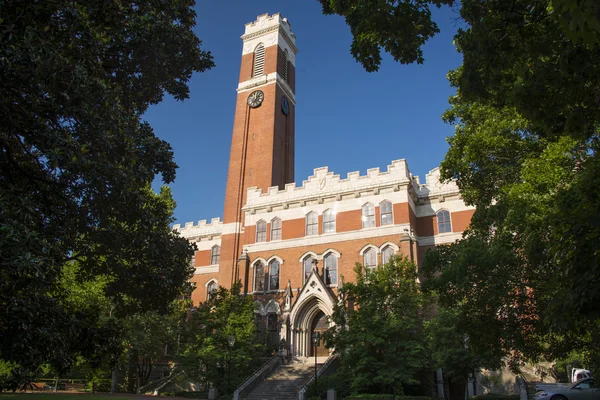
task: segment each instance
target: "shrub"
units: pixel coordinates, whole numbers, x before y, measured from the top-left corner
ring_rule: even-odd
[[[517,400],[521,399],[519,394],[508,395],[500,394],[496,394],[490,393],[490,394],[474,396],[469,399],[470,400]]]
[[[393,394],[357,394],[346,397],[345,400],[393,400]],[[395,400],[432,400],[432,398],[427,396],[407,396],[397,395]]]

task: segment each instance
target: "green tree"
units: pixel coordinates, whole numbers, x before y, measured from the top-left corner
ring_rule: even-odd
[[[97,0],[75,2],[64,0],[34,1],[4,0],[0,5],[0,116],[0,250],[0,358],[34,368],[53,356],[49,353],[73,336],[73,317],[61,304],[59,291],[62,268],[70,260],[77,260],[82,269],[81,280],[103,275],[110,278],[106,292],[116,305],[114,312],[122,315],[147,309],[165,310],[189,276],[188,261],[192,251],[190,244],[169,230],[173,204],[167,201],[168,192],[157,196],[148,188],[157,174],[167,183],[174,181],[176,167],[170,145],[156,137],[142,116],[149,106],[161,101],[165,92],[181,101],[190,95],[187,83],[193,72],[200,72],[212,67],[212,55],[200,49],[200,42],[192,31],[195,17],[193,0],[150,2],[108,2]]]
[[[481,368],[496,369],[501,366],[504,354],[497,342],[489,342],[487,348],[474,348],[471,344],[471,336],[465,333],[466,329],[471,322],[472,316],[462,316],[459,310],[455,309],[438,308],[436,313],[425,325],[427,343],[432,359],[435,368],[443,368],[444,381],[449,385],[449,400],[463,400],[469,375],[478,372]]]
[[[600,118],[598,91],[600,76],[600,5],[595,0],[527,0],[407,1],[322,1],[324,12],[345,16],[354,36],[352,52],[368,71],[377,70],[381,51],[389,51],[397,60],[403,54],[417,54],[413,61],[422,62],[418,55],[422,44],[438,28],[430,21],[429,6],[447,4],[457,8],[462,22],[453,41],[463,56],[463,65],[447,75],[457,91],[443,119],[456,127],[456,134],[449,139],[450,149],[441,166],[443,179],[456,179],[466,203],[478,207],[463,244],[435,250],[438,266],[430,265],[448,285],[437,285],[445,305],[486,313],[490,322],[495,312],[501,322],[496,331],[516,357],[561,356],[572,350],[581,349],[590,363],[600,365],[598,338],[600,329],[599,196],[600,162],[597,155]],[[413,47],[407,50],[386,44],[390,38],[399,43],[404,38]],[[403,14],[401,10],[413,7],[414,13]],[[517,333],[510,330],[518,326],[522,330]]]
[[[333,347],[340,357],[343,374],[350,377],[349,385],[354,393],[385,393],[402,394],[406,386],[418,383],[416,377],[421,370],[428,367],[422,325],[422,315],[426,302],[417,285],[416,265],[404,257],[393,257],[389,263],[368,271],[358,263],[355,269],[357,283],[346,283],[339,290],[340,301],[335,307],[331,319],[336,325],[325,333],[325,339],[328,347]]]
[[[264,355],[264,345],[260,343],[256,330],[254,320],[254,313],[255,305],[251,296],[241,295],[241,283],[237,282],[229,290],[221,287],[206,301],[191,311],[189,319],[186,325],[187,333],[183,339],[181,352],[186,373],[200,380],[208,383],[218,388],[220,392],[229,393],[257,367],[256,361],[259,357]],[[234,339],[233,347],[230,347],[230,338]]]

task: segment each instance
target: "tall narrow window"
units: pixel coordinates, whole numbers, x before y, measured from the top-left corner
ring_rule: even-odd
[[[220,260],[220,246],[216,245],[211,248],[211,265],[215,265],[219,264]]]
[[[392,203],[388,201],[384,201],[380,204],[381,222],[380,224],[381,226],[393,224],[393,222]]]
[[[329,253],[324,257],[324,262],[325,272],[324,270],[325,280],[327,285],[337,285],[337,272],[338,268],[337,263],[337,257],[334,253]]]
[[[306,256],[303,261],[303,270],[304,282],[307,280],[311,273],[314,258],[311,256]]]
[[[264,43],[259,43],[255,49],[254,55],[254,59],[253,76],[254,77],[260,76],[264,74],[265,50]]]
[[[391,257],[395,255],[395,250],[391,246],[387,246],[383,249],[382,254],[382,262],[383,264],[387,264],[390,260]]]
[[[256,227],[256,242],[266,242],[266,222],[262,220],[261,220],[257,222]]]
[[[441,210],[437,212],[438,233],[443,233],[452,232],[450,214],[447,210]]]
[[[279,343],[279,338],[278,319],[277,314],[273,313],[268,313],[267,318],[268,340],[269,345],[275,345]]]
[[[362,208],[362,227],[365,228],[370,227],[374,227],[375,225],[375,216],[374,207],[371,203],[366,203]]]
[[[254,291],[256,292],[260,292],[264,291],[264,284],[265,280],[264,273],[264,266],[260,261],[255,264],[254,269]]]
[[[278,218],[274,218],[271,222],[271,241],[276,240],[281,240],[282,236],[281,231],[282,233],[282,223],[280,219]]]
[[[212,280],[207,286],[207,300],[209,300],[214,297],[215,294],[217,290],[217,285],[216,281]]]
[[[311,212],[307,214],[306,219],[306,236],[315,235],[319,234],[318,233],[318,217],[316,213],[315,212]]]
[[[329,209],[324,212],[323,217],[323,233],[327,233],[336,232],[336,215],[334,211]]]
[[[191,258],[190,263],[190,267],[195,267],[195,252],[194,254]]]
[[[364,259],[364,264],[365,268],[369,269],[374,268],[377,266],[377,255],[375,250],[371,248],[366,251],[365,251],[363,255]]]
[[[268,282],[269,285],[268,290],[278,290],[279,288],[280,263],[276,260],[272,260],[269,264],[269,277]]]
[[[285,49],[283,53],[282,64],[282,77],[287,83],[288,79],[288,71],[289,55],[287,49]]]

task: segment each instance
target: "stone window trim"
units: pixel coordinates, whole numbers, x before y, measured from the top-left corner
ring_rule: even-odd
[[[252,77],[258,77],[264,75],[265,57],[265,46],[261,41],[255,48],[254,53],[252,73]]]
[[[378,247],[372,244],[367,244],[360,250],[359,255],[363,257],[362,263],[365,268],[373,268],[377,267],[378,263],[378,255],[380,251]],[[366,259],[368,255],[367,253],[371,252],[371,250],[374,254],[374,258],[375,264],[370,266],[368,266],[366,262],[367,261]]]
[[[339,270],[340,253],[333,250],[329,250],[324,252],[323,263],[323,279],[326,285],[330,287],[338,287]],[[333,277],[330,282],[329,273],[330,268],[336,270]],[[330,262],[334,263],[334,268],[331,268],[332,266]]]
[[[361,208],[362,214],[361,218],[362,222],[362,227],[363,229],[368,228],[372,228],[376,227],[375,216],[375,208],[372,203],[365,203]]]
[[[210,264],[211,266],[218,265],[219,265],[220,261],[220,254],[221,246],[219,245],[215,245],[211,247],[211,253]]]
[[[256,226],[256,233],[255,242],[257,243],[266,242],[267,240],[266,234],[267,232],[267,225],[265,221],[261,219],[261,220],[257,221]]]
[[[449,210],[445,209],[441,209],[436,212],[437,232],[439,234],[448,233],[452,233],[452,227],[451,214]]]
[[[282,239],[282,220],[278,217],[276,217],[271,220],[270,225],[270,241],[277,241]]]
[[[380,226],[392,225],[394,224],[393,207],[393,203],[388,200],[384,200],[379,203],[380,213]]]
[[[314,211],[310,211],[312,212],[307,213],[305,217],[305,236],[314,236],[318,235],[318,214]]]
[[[208,281],[207,281],[205,285],[206,289],[206,300],[210,300],[211,296],[217,291],[218,287],[218,282],[216,278],[213,278]]]
[[[389,249],[393,250],[394,254],[394,255],[398,255],[400,251],[400,250],[399,246],[394,243],[390,242],[384,242],[379,248],[379,252],[381,255],[381,261],[383,265],[384,263],[384,251],[388,249]]]
[[[336,233],[336,223],[337,213],[332,209],[328,209],[323,212],[323,228],[322,230],[323,234],[332,233]]]
[[[252,288],[252,293],[277,293],[286,291],[280,288],[274,289],[269,289],[269,275],[271,263],[276,260],[279,264],[279,277],[281,280],[281,269],[284,265],[284,261],[280,256],[274,255],[269,258],[265,260],[264,258],[260,257],[254,260],[251,264]],[[257,290],[256,285],[256,267],[261,263],[263,270],[263,280],[262,278],[263,286],[263,290]]]

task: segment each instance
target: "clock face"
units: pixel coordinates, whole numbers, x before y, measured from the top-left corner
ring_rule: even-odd
[[[250,94],[248,98],[247,103],[250,107],[255,108],[259,107],[262,103],[264,99],[264,94],[261,90],[256,90]]]
[[[284,115],[288,115],[289,111],[289,103],[286,97],[282,95],[281,100],[281,109]]]

